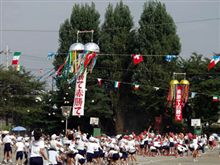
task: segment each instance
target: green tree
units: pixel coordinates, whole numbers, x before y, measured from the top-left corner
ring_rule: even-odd
[[[37,120],[38,118],[40,121],[41,112],[42,112],[40,107],[42,107],[38,105],[41,104],[42,99],[41,94],[42,96],[42,91],[44,91],[44,82],[41,82],[31,75],[31,73],[26,71],[24,68],[21,72],[17,72],[14,68],[10,68],[6,70],[3,66],[0,69],[0,80],[1,84],[0,99],[1,105],[0,107],[1,117],[5,119],[7,126],[9,123],[9,118],[13,119],[12,120],[12,124],[15,125],[21,124],[22,125],[32,127],[36,126]]]
[[[65,59],[68,55],[69,51],[69,49],[72,44],[77,42],[77,31],[83,31],[94,30],[94,34],[92,39],[91,33],[82,33],[78,35],[78,42],[85,44],[92,41],[97,43],[98,42],[99,34],[99,27],[100,19],[99,21],[100,16],[96,9],[95,8],[95,4],[91,2],[91,5],[87,4],[74,4],[72,10],[72,12],[69,19],[66,19],[62,25],[61,26],[59,32],[59,42],[60,44],[58,50],[58,54],[55,59],[53,64],[56,70],[64,63]],[[58,102],[57,106],[60,107],[63,105],[68,105],[72,106],[73,104],[74,92],[75,87],[74,82],[71,84],[69,84],[68,79],[72,76],[70,72],[68,76],[56,76],[56,84],[58,89],[55,100],[59,101]],[[70,119],[70,123],[72,124],[76,123],[76,120],[72,119]],[[84,118],[80,120],[84,120],[86,118]],[[64,103],[67,102],[68,100],[68,103]]]
[[[141,83],[140,90],[133,93],[137,98],[137,104],[136,109],[147,115],[148,123],[153,123],[156,115],[157,116],[164,114],[166,107],[166,98],[169,82],[172,78],[172,72],[180,72],[180,67],[176,64],[176,60],[169,63],[165,61],[165,55],[171,54],[174,55],[178,55],[180,52],[180,43],[178,35],[176,33],[176,27],[174,22],[171,16],[167,12],[164,4],[160,2],[154,1],[150,1],[145,3],[143,12],[139,21],[140,28],[138,30],[138,49],[140,53],[147,55],[144,58],[144,62],[140,64],[136,67],[134,67],[135,71],[133,75],[133,80]]]
[[[91,5],[86,4],[84,5],[75,4],[72,9],[72,12],[70,18],[65,20],[63,24],[61,26],[59,32],[59,45],[58,54],[55,59],[53,63],[54,66],[56,70],[57,70],[60,65],[63,64],[69,52],[69,49],[72,44],[77,42],[77,31],[94,30],[94,36],[93,40],[98,42],[99,30],[99,18],[100,16],[98,12],[96,11],[94,2],[93,4],[92,2]],[[58,88],[65,91],[64,89],[67,85],[67,78],[69,77],[57,77],[56,81],[57,85]],[[91,42],[91,34],[84,33],[86,34],[79,35],[78,42],[80,42],[84,44],[90,42]]]
[[[144,9],[139,22],[140,27],[138,31],[139,31],[139,37],[140,51],[146,53],[144,54],[160,55],[169,54],[178,55],[180,52],[180,43],[178,35],[176,33],[176,26],[171,16],[167,13],[165,5],[160,2],[154,1],[149,1],[144,4]]]
[[[188,59],[182,59],[178,62],[181,67],[182,71],[187,73],[187,77],[190,83],[190,91],[196,93],[196,97],[189,99],[189,105],[186,110],[185,112],[185,116],[188,120],[188,126],[190,126],[191,117],[192,118],[199,118],[203,121],[201,122],[204,123],[209,122],[210,124],[215,122],[217,121],[219,116],[218,113],[220,111],[220,107],[219,102],[213,102],[212,100],[212,96],[219,96],[220,92],[219,88],[220,86],[219,80],[220,76],[217,72],[218,71],[218,67],[213,68],[210,72],[209,70],[208,72],[207,67],[210,60],[206,58],[203,58],[203,56],[196,53],[193,53],[191,57]]]
[[[108,98],[108,109],[112,111],[112,117],[115,122],[115,129],[118,133],[124,131],[124,121],[125,113],[128,108],[128,92],[130,88],[126,86],[121,86],[120,89],[114,89],[113,85],[114,81],[126,82],[130,81],[130,75],[128,71],[126,71],[130,64],[130,57],[117,55],[117,54],[129,53],[129,44],[131,41],[131,34],[130,30],[132,29],[133,25],[132,17],[129,10],[128,6],[124,5],[122,1],[117,3],[115,9],[110,3],[107,9],[105,15],[105,19],[101,29],[100,43],[101,51],[104,53],[116,54],[116,55],[104,56],[99,57],[95,70],[95,75],[99,76],[104,79],[105,83],[105,89],[106,93],[105,93],[104,97]]]

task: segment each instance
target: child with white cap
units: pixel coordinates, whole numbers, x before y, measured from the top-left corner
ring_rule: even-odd
[[[94,158],[94,153],[96,146],[95,142],[94,144],[95,138],[91,136],[89,139],[89,141],[90,142],[86,143],[86,157],[88,164],[91,164]]]
[[[15,145],[16,147],[15,152],[16,150],[16,165],[24,163],[22,162],[23,158],[23,154],[25,150],[25,145],[22,140],[24,139],[20,136],[17,138],[17,141]]]

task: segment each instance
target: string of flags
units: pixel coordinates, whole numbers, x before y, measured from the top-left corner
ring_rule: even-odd
[[[211,98],[212,96],[212,102],[219,102],[220,100],[220,96],[216,95],[212,95]],[[190,98],[195,98],[195,96],[199,94],[200,95],[208,95],[206,94],[194,92],[190,92]]]
[[[101,86],[105,83],[103,82],[113,82],[113,86],[115,90],[118,90],[121,86],[121,85],[125,84],[126,85],[131,85],[133,90],[139,90],[140,88],[140,84],[137,83],[139,82],[128,83],[130,82],[124,82],[112,80],[107,79],[97,78],[98,86],[101,87],[103,87]],[[209,95],[203,93],[193,92],[189,92],[189,97],[190,99],[194,99],[197,95],[204,95],[209,96]],[[211,96],[212,97],[212,101],[215,102],[219,102],[220,100],[220,96],[216,95],[212,95],[214,96]],[[168,89],[159,87],[156,86],[152,86],[153,90],[154,88],[156,92],[157,91],[161,89],[166,90]]]
[[[114,89],[119,89],[120,88],[122,84],[131,85],[133,89],[134,90],[138,90],[140,88],[140,84],[139,86],[138,82],[131,83],[127,82],[124,82],[112,80],[107,79],[97,78],[98,86],[101,87],[103,87],[101,86],[105,83],[103,82],[113,82],[113,85]],[[153,87],[157,90],[160,88],[158,87]]]

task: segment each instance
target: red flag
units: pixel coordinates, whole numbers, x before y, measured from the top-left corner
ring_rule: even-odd
[[[139,54],[132,54],[132,58],[135,65],[138,64],[143,61],[143,56]]]
[[[208,71],[216,65],[220,60],[220,56],[216,55],[214,55],[211,60],[208,66]]]
[[[90,53],[86,54],[86,55],[84,63],[84,68],[88,67],[87,66],[90,62],[96,55],[96,53],[94,52],[92,53]]]
[[[101,78],[97,78],[98,82],[98,84],[101,88],[102,84],[102,79]]]

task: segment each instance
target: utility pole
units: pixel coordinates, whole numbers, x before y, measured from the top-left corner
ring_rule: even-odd
[[[5,51],[6,59],[6,67],[8,70],[8,61],[9,51],[8,44],[6,47],[6,53]]]
[[[8,69],[9,65],[9,59],[8,59],[11,52],[10,51],[8,45],[7,45],[5,50],[0,51],[1,57],[1,65],[2,63],[2,56],[3,54],[6,55],[6,69]],[[3,63],[4,63],[4,62],[3,61]]]

